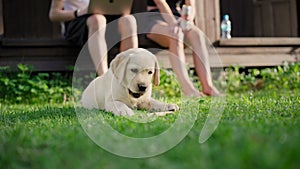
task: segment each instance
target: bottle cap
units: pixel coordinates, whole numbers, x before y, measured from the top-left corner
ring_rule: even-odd
[[[223,17],[224,20],[229,20],[229,15],[227,14],[226,13]]]

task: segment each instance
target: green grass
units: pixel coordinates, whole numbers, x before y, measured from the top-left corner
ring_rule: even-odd
[[[298,168],[300,164],[300,152],[299,148],[300,138],[300,96],[299,91],[281,90],[272,91],[264,90],[255,92],[246,92],[242,94],[231,94],[226,97],[226,104],[220,124],[212,136],[204,144],[199,144],[199,135],[208,113],[211,99],[206,97],[200,104],[200,110],[195,124],[185,139],[174,148],[163,154],[154,157],[142,159],[133,159],[116,156],[104,150],[91,141],[82,128],[77,118],[73,105],[24,105],[20,104],[16,105],[0,104],[0,168],[43,168],[47,169],[60,168],[97,169],[104,168],[111,169],[160,168],[184,169],[206,168],[261,168],[265,169],[272,168]],[[159,118],[148,124],[135,124],[122,117],[116,117],[102,112],[103,117],[118,131],[127,135],[145,137],[157,134],[169,127],[175,120],[178,114]]]

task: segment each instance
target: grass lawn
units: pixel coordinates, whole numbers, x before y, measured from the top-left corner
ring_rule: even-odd
[[[163,154],[151,158],[137,159],[119,157],[104,150],[97,145],[86,135],[77,118],[73,105],[10,105],[0,104],[0,168],[6,169],[13,168],[21,168],[52,169],[56,168],[93,169],[115,169],[119,168],[126,169],[145,168],[170,169],[223,168],[256,168],[269,169],[280,168],[284,169],[300,167],[300,92],[283,90],[273,91],[264,90],[256,92],[249,92],[236,95],[227,95],[225,108],[219,126],[210,138],[203,144],[199,144],[199,135],[210,107],[211,98],[204,98],[204,101],[200,102],[198,115],[195,124],[184,140],[180,142],[177,146]],[[176,114],[160,117],[149,124],[135,124],[122,117],[114,117],[109,114],[102,113],[104,118],[118,131],[127,135],[150,136],[162,132],[172,124],[180,112]]]

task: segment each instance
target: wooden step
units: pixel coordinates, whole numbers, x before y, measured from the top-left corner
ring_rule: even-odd
[[[240,37],[242,38],[221,39],[220,38],[219,45],[222,46],[263,46],[299,46],[300,44],[300,38],[296,37],[274,37],[256,38],[258,37],[252,38],[244,38]]]
[[[284,62],[300,62],[300,54],[297,49],[297,52],[291,52],[291,48],[283,48],[284,52],[276,53],[276,50],[282,50],[280,49],[274,49],[269,52],[266,48],[258,50],[259,49],[253,49],[247,52],[248,51],[240,52],[244,49],[236,49],[235,48],[236,52],[230,52],[223,49],[215,48],[218,53],[217,55],[215,54],[210,55],[210,66],[216,68],[220,67],[237,66],[249,67],[270,66],[274,66],[283,65]],[[171,68],[171,65],[169,61],[169,54],[167,50],[164,50],[157,53],[156,55],[161,66],[165,68]],[[188,49],[185,50],[186,56],[186,62],[190,67],[194,67],[193,60],[192,51]]]

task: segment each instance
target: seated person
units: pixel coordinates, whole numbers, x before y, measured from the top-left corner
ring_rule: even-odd
[[[164,47],[168,47],[170,52],[170,61],[172,68],[177,76],[178,80],[182,87],[183,93],[187,96],[203,96],[204,94],[209,96],[216,95],[221,95],[219,91],[215,88],[213,84],[210,70],[209,59],[208,60],[209,55],[206,46],[204,37],[202,33],[198,27],[194,26],[193,21],[195,14],[195,0],[186,0],[182,2],[179,0],[148,0],[147,7],[148,11],[154,13],[149,15],[150,16],[147,20],[149,32],[151,32],[146,36],[153,41]],[[189,78],[185,65],[184,38],[187,39],[193,51],[193,58],[196,71],[202,85],[202,92],[199,91],[194,87],[192,82]],[[181,13],[177,6],[180,2],[192,7],[192,13],[189,19],[189,29],[183,29],[181,28],[177,18],[179,18]],[[159,12],[161,14],[156,14],[153,12]]]
[[[64,35],[66,39],[78,45],[83,46],[89,38],[93,35],[92,42],[89,41],[89,51],[91,53],[92,59],[97,71],[98,75],[102,75],[104,73],[108,70],[107,55],[107,45],[105,39],[105,31],[107,22],[111,21],[115,19],[119,18],[118,23],[118,29],[121,35],[121,40],[120,51],[124,51],[130,48],[138,48],[137,30],[135,18],[128,13],[123,13],[122,15],[114,17],[109,17],[104,15],[98,14],[91,14],[87,13],[89,2],[89,0],[52,0],[51,7],[49,13],[49,17],[51,21],[63,22],[65,28]]]

